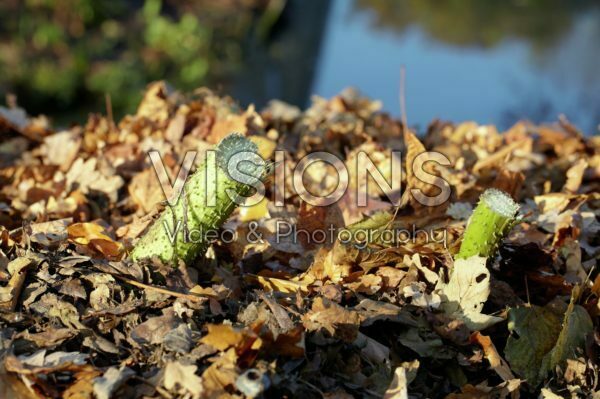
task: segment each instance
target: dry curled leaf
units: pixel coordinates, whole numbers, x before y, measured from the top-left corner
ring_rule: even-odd
[[[77,223],[70,225],[67,229],[68,237],[71,242],[88,247],[94,251],[98,252],[110,259],[115,259],[120,257],[124,253],[124,248],[122,244],[117,242],[107,235],[105,228],[95,223]]]

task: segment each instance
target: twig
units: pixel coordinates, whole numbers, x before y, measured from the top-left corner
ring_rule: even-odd
[[[528,283],[527,275],[524,276],[524,277],[526,293],[527,303],[530,307],[531,304],[530,301],[530,297]]]
[[[407,131],[407,120],[406,105],[405,86],[405,82],[406,68],[402,64],[400,72],[400,84],[399,97],[400,105],[401,119],[403,126],[403,132],[406,133]]]
[[[406,138],[408,134],[407,119],[406,106],[405,83],[406,67],[402,64],[400,71],[399,99],[403,136],[405,142],[406,144]],[[390,221],[386,227],[388,229],[396,218],[399,211],[403,205],[402,202],[395,207],[394,214]]]
[[[171,296],[190,300],[200,302],[211,296],[205,294],[201,295],[189,294],[182,293],[164,288],[146,284],[117,274],[111,274],[111,275],[128,284],[141,288],[146,289],[153,290],[160,293]]]
[[[322,391],[317,387],[311,383],[301,378],[297,378],[299,382],[304,384],[315,391],[320,394],[323,399],[325,396],[324,392]]]
[[[111,131],[117,130],[116,129],[116,124],[115,124],[113,116],[112,103],[111,97],[109,93],[105,93],[105,101],[106,107],[107,117]]]

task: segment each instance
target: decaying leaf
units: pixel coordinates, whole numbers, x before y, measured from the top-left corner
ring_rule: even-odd
[[[89,356],[85,354],[77,352],[58,352],[49,353],[45,348],[30,355],[22,355],[17,357],[13,356],[8,356],[5,360],[5,366],[7,370],[21,374],[30,375],[52,371],[68,369],[72,366],[81,366],[87,363]]]
[[[452,317],[463,320],[468,327],[473,330],[482,330],[504,319],[487,315],[481,313],[484,304],[487,300],[490,292],[490,273],[486,266],[486,258],[475,256],[467,259],[459,259],[455,261],[448,283],[440,281],[435,288],[443,300],[440,307],[445,313]]]
[[[303,317],[303,322],[306,328],[310,331],[325,331],[331,336],[336,336],[345,341],[351,342],[355,340],[358,332],[359,320],[359,315],[355,312],[344,308],[330,301],[319,298],[313,302],[312,311]]]
[[[386,391],[383,397],[385,399],[408,399],[408,385],[415,379],[417,370],[419,367],[419,362],[416,360],[412,362],[406,362],[395,369],[393,379],[389,387]]]
[[[26,275],[29,268],[38,263],[36,259],[29,257],[19,257],[7,264],[7,269],[11,276],[6,286],[0,288],[0,309],[12,311],[14,310],[26,279]]]
[[[165,335],[166,334],[180,323],[172,308],[163,310],[163,315],[155,317],[152,317],[140,324],[131,331],[131,338],[135,341],[141,343],[149,343],[156,344],[162,342]]]
[[[94,395],[99,399],[110,399],[120,386],[127,381],[127,379],[136,374],[134,371],[127,367],[115,368],[117,367],[112,367],[105,371],[103,375],[94,379],[93,388]]]
[[[477,342],[482,348],[486,358],[490,364],[491,368],[505,381],[515,380],[515,377],[506,362],[499,354],[495,346],[489,337],[484,335],[479,332],[475,332],[471,337],[471,340]]]
[[[29,225],[30,233],[29,237],[31,241],[48,247],[52,247],[61,242],[67,239],[68,235],[67,232],[67,228],[72,222],[72,218],[67,218],[46,222]]]
[[[107,235],[105,229],[100,225],[93,223],[77,223],[69,226],[67,230],[69,239],[73,242],[82,245],[87,246],[99,252],[110,259],[119,258],[123,253],[124,249],[122,244],[115,241]]]
[[[203,391],[202,379],[196,374],[197,366],[193,365],[185,365],[180,362],[176,361],[174,362],[170,362],[165,366],[164,377],[164,386],[169,390],[177,393],[179,389],[192,395],[193,398],[199,398]]]
[[[223,395],[227,390],[229,388],[234,386],[239,374],[235,363],[237,358],[234,348],[232,348],[225,352],[205,370],[202,374],[203,387],[204,391],[207,396],[216,396]]]
[[[510,335],[505,350],[507,360],[515,371],[526,378],[527,382],[533,386],[538,385],[546,376],[550,372],[570,358],[577,357],[577,351],[582,349],[586,336],[593,331],[593,324],[586,310],[582,307],[575,304],[575,296],[573,296],[568,306],[558,300],[543,307],[535,306],[510,309],[508,315]]]

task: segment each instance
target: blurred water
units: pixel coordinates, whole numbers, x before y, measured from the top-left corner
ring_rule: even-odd
[[[399,114],[400,69],[403,64],[406,69],[405,93],[408,121],[423,128],[434,118],[454,121],[473,120],[482,123],[493,123],[505,128],[523,117],[536,122],[555,121],[561,112],[587,133],[597,133],[600,120],[600,11],[596,6],[574,10],[553,40],[541,43],[536,42],[535,31],[530,35],[513,36],[513,32],[498,29],[500,39],[491,45],[481,45],[476,37],[459,44],[451,42],[451,31],[446,39],[443,32],[434,38],[417,18],[402,24],[401,30],[396,30],[394,25],[377,26],[377,18],[385,18],[368,6],[357,7],[357,1],[335,0],[329,14],[325,35],[311,92],[326,96],[332,96],[346,86],[353,85],[371,97],[383,100],[385,109],[396,115]],[[432,8],[429,13],[440,13],[435,17],[450,30],[452,25],[451,21],[444,21],[444,6],[437,11]],[[548,1],[546,11],[547,23],[552,24],[553,3]],[[468,22],[456,19],[456,24]],[[524,19],[523,24],[532,22]]]

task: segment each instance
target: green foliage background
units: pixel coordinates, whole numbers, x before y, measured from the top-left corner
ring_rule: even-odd
[[[159,79],[165,79],[178,88],[194,88],[204,84],[211,75],[224,76],[239,67],[241,56],[240,42],[249,34],[252,22],[261,9],[258,1],[227,2],[197,1],[191,5],[184,2],[153,0],[138,1],[116,0],[112,1],[82,0],[8,0],[0,3],[0,93],[11,92],[27,100],[29,112],[59,113],[66,112],[73,115],[83,103],[95,103],[97,109],[104,109],[105,93],[110,95],[113,108],[116,114],[132,111],[139,100],[143,89],[148,82]]]

